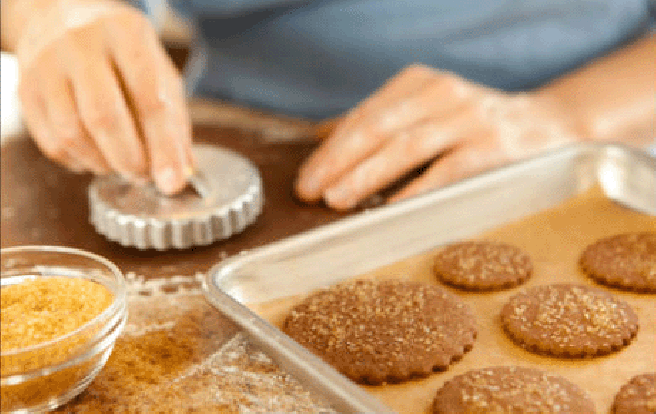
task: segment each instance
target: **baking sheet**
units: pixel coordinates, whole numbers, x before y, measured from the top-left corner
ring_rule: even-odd
[[[429,407],[433,394],[446,379],[472,368],[495,365],[517,364],[536,367],[561,374],[586,390],[595,400],[598,412],[607,412],[618,388],[633,375],[656,369],[654,348],[656,343],[654,296],[615,292],[633,305],[643,323],[637,339],[622,352],[589,360],[565,360],[534,355],[514,345],[502,332],[497,319],[501,306],[517,289],[494,293],[465,294],[452,290],[473,306],[478,317],[479,335],[472,351],[445,372],[407,383],[377,387],[357,387],[304,350],[275,328],[298,297],[319,287],[357,276],[409,278],[436,282],[430,274],[430,258],[433,250],[453,240],[483,236],[513,243],[527,250],[534,260],[535,276],[524,286],[563,281],[593,284],[578,271],[577,258],[583,248],[599,237],[632,230],[656,229],[656,171],[656,160],[645,154],[614,145],[579,145],[492,172],[418,198],[360,215],[225,261],[210,272],[205,284],[206,296],[214,305],[236,321],[286,369],[329,399],[339,411],[383,411],[380,401],[397,412],[423,412]],[[627,204],[643,212],[628,209],[619,204]]]

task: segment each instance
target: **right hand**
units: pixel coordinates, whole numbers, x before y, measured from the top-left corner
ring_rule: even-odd
[[[387,82],[384,86],[338,120],[321,123],[316,134],[326,137],[318,148],[301,167],[295,189],[301,201],[314,202],[323,199],[329,207],[339,210],[353,209],[370,196],[402,179],[407,173],[421,166],[426,166],[422,173],[404,186],[387,201],[392,202],[411,197],[504,164],[585,139],[574,120],[560,101],[546,91],[518,93],[505,92],[477,84],[459,76],[418,64],[409,66]]]
[[[16,49],[20,70],[19,94],[26,123],[37,145],[47,156],[74,171],[91,171],[98,174],[116,172],[130,181],[140,183],[153,179],[161,191],[170,195],[183,188],[193,167],[191,129],[182,79],[160,43],[156,32],[146,17],[139,10],[119,2],[102,0],[98,1],[52,2],[48,8],[30,17],[18,40]]]

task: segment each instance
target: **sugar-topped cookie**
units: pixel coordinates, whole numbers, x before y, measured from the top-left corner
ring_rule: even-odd
[[[476,334],[475,319],[469,307],[456,297],[438,286],[425,283],[398,280],[378,281],[359,280],[336,285],[312,294],[292,309],[283,324],[283,331],[353,380],[362,383],[377,384],[388,381],[401,381],[414,376],[422,376],[437,370],[443,370],[472,348]]]
[[[617,235],[599,240],[586,248],[582,254],[580,260],[581,267],[588,275],[599,283],[627,290],[633,290],[643,292],[656,292],[656,232],[638,232]]]
[[[563,357],[581,357],[607,354],[625,346],[637,335],[639,325],[638,317],[629,304],[610,293],[599,289],[581,285],[565,284],[554,284],[532,287],[511,297],[502,310],[501,319],[504,329],[515,342],[531,351]]]
[[[434,270],[438,279],[447,284],[469,290],[495,290],[513,287],[522,283],[530,277],[533,269],[531,260],[527,253],[514,246],[502,243],[489,241],[467,241],[452,244],[439,251],[435,257]]]
[[[433,403],[433,413],[440,414],[479,413],[563,413],[580,414],[595,413],[594,403],[584,391],[563,377],[546,373],[536,369],[513,366],[494,367],[472,370],[455,377],[444,384],[438,391]]]

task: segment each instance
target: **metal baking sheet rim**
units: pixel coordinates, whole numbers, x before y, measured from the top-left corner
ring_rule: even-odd
[[[470,236],[556,205],[598,184],[610,199],[656,217],[656,158],[640,151],[616,144],[577,144],[491,171],[413,199],[361,213],[226,259],[211,269],[203,281],[203,291],[208,301],[236,323],[283,368],[341,412],[390,412],[389,408],[294,341],[247,307],[248,292],[264,301],[307,292],[403,259],[448,242]],[[368,256],[358,260],[348,255],[353,249],[349,246],[375,238],[385,241],[394,235],[397,245],[403,235],[410,239],[407,246],[400,248],[368,248],[355,254]],[[349,262],[350,266],[342,266],[338,277],[326,276],[337,263],[331,262],[326,270],[326,260],[335,259]],[[426,211],[448,218],[438,224],[446,228],[438,232]],[[422,233],[408,236],[408,226]],[[423,237],[432,233],[445,235],[433,237]],[[314,268],[322,268],[325,279]],[[280,272],[288,279],[280,278]]]

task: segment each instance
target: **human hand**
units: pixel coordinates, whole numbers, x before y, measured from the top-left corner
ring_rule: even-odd
[[[141,183],[154,178],[159,189],[169,195],[184,188],[193,164],[191,149],[191,127],[186,107],[183,83],[179,74],[160,43],[157,34],[145,16],[135,8],[111,0],[90,1],[51,2],[49,7],[29,18],[18,40],[16,49],[20,70],[19,92],[26,124],[39,148],[49,157],[74,171],[91,171],[98,174],[114,172],[133,182]]]
[[[303,201],[314,202],[323,198],[328,206],[340,210],[351,209],[369,196],[386,187],[416,168],[430,162],[427,169],[388,200],[400,200],[461,179],[487,169],[569,143],[580,139],[568,117],[556,100],[539,93],[506,93],[474,84],[462,78],[420,65],[414,65],[407,68],[389,81],[378,91],[351,111],[337,123],[332,132],[301,168],[296,185],[296,193]]]

